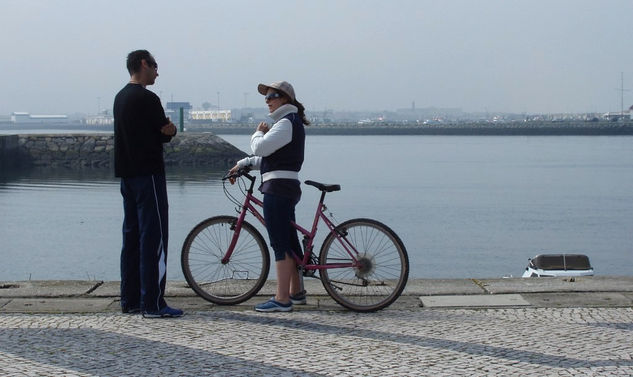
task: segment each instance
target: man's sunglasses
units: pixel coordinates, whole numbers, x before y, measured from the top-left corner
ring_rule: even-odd
[[[282,95],[281,94],[277,92],[274,92],[269,94],[264,97],[266,101],[271,100],[273,99],[282,97]]]

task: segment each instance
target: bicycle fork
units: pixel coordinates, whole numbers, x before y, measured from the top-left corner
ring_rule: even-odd
[[[221,261],[222,264],[228,264],[231,256],[237,243],[241,230],[241,224],[243,220],[244,215],[241,215],[239,219],[231,224],[231,230],[233,231],[233,235],[230,243]],[[238,224],[240,225],[238,228]]]

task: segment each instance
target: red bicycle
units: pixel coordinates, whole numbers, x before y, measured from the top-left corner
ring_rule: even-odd
[[[407,251],[397,234],[387,226],[375,220],[363,218],[352,219],[337,225],[326,214],[327,208],[323,201],[327,192],[340,191],[340,184],[325,184],[308,180],[304,183],[322,191],[310,231],[297,224],[292,224],[303,236],[303,258],[294,255],[303,285],[303,276],[318,278],[329,295],[342,306],[358,312],[370,312],[386,308],[399,297],[407,283],[409,268]],[[244,197],[243,201],[236,199],[225,184],[229,176],[223,177],[223,186],[226,197],[237,205],[238,216],[217,216],[206,219],[194,227],[184,241],[181,257],[182,270],[189,285],[199,296],[215,304],[230,305],[241,303],[258,293],[267,279],[270,266],[270,257],[267,245],[261,233],[244,218],[250,213],[265,226],[264,218],[257,209],[264,203],[252,194],[256,178],[243,168],[231,177],[236,179],[241,193]],[[312,251],[318,225],[321,220],[328,227],[329,233],[323,241],[318,257]]]

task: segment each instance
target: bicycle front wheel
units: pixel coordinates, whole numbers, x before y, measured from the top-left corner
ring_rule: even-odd
[[[237,218],[228,216],[218,216],[207,219],[195,226],[186,238],[182,248],[181,263],[184,276],[190,287],[200,296],[206,300],[221,305],[229,305],[241,303],[247,300],[259,291],[267,279],[270,265],[270,256],[264,239],[254,226],[244,221],[237,241],[233,251],[229,259],[223,261],[235,233]]]
[[[377,221],[369,219],[353,219],[345,222],[336,227],[334,231],[327,236],[322,246],[319,258],[320,264],[332,267],[320,270],[321,279],[325,289],[332,298],[341,305],[349,309],[360,312],[370,312],[379,310],[388,306],[398,298],[406,285],[409,269],[409,264],[407,252],[400,238],[387,226]],[[336,267],[337,264],[349,264],[354,262],[350,252],[358,262],[355,267]]]

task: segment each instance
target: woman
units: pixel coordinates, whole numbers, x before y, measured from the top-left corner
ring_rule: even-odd
[[[234,173],[240,168],[248,167],[261,170],[262,182],[260,189],[264,196],[264,216],[271,245],[275,254],[277,277],[277,290],[275,296],[268,301],[255,306],[255,310],[263,312],[291,311],[294,304],[306,304],[305,291],[301,291],[300,281],[293,253],[302,258],[302,252],[296,231],[290,223],[295,220],[295,207],[301,196],[300,182],[298,175],[304,159],[305,134],[303,126],[311,123],[306,119],[304,106],[296,100],[293,87],[287,82],[281,81],[267,85],[258,84],[258,92],[263,95],[270,112],[269,116],[276,122],[271,127],[265,122],[260,123],[251,138],[251,146],[254,156],[241,159],[229,172]]]

